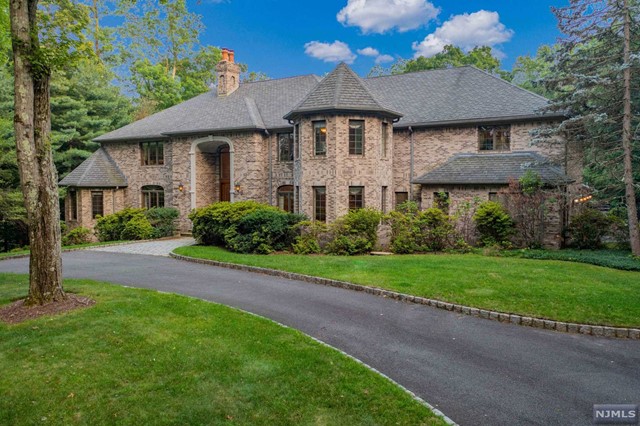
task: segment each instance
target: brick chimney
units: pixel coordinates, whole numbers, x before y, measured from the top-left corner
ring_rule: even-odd
[[[222,48],[222,59],[216,66],[216,70],[218,78],[217,91],[218,96],[227,96],[236,90],[239,86],[240,68],[234,61],[234,51],[226,48]]]

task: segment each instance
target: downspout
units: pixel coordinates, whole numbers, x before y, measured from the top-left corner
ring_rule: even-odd
[[[408,128],[410,139],[410,167],[409,190],[409,200],[413,201],[413,188],[414,164],[414,147],[413,130],[410,125]]]
[[[272,146],[272,142],[269,131],[265,128],[264,132],[268,139],[268,165],[269,163],[268,172],[268,185],[269,201],[269,205],[273,205],[273,161]]]

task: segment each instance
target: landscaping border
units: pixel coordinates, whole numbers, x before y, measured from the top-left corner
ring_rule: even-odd
[[[568,333],[590,335],[598,337],[621,338],[640,340],[640,329],[623,327],[614,327],[586,324],[564,322],[476,308],[397,292],[389,290],[342,281],[272,269],[191,257],[177,254],[172,252],[169,256],[178,260],[245,271],[258,273],[317,284],[359,291],[382,297],[394,299],[404,302],[420,304],[463,314],[500,322]]]

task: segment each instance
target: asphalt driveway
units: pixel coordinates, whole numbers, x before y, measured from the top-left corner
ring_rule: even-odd
[[[568,334],[506,324],[419,305],[408,304],[363,293],[239,271],[183,262],[164,257],[85,251],[64,253],[64,276],[93,279],[184,294],[240,308],[272,319],[305,332],[358,358],[386,374],[441,410],[460,425],[591,425],[592,405],[596,403],[640,403],[640,341],[620,340]],[[28,259],[0,260],[0,272],[27,272]]]

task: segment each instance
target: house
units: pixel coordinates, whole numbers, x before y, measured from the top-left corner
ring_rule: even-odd
[[[65,214],[68,225],[93,227],[96,216],[112,213],[126,207],[174,206],[180,211],[179,228],[184,232],[190,231],[189,211],[219,201],[255,200],[304,214],[313,220],[332,221],[352,209],[366,206],[386,212],[408,199],[419,201],[424,209],[435,204],[434,194],[445,194],[451,209],[471,198],[486,199],[530,168],[537,170],[546,183],[566,185],[579,179],[580,165],[570,160],[562,143],[539,146],[531,144],[531,129],[563,118],[557,114],[541,113],[548,100],[471,66],[361,79],[344,62],[323,78],[309,75],[263,81],[240,83],[240,67],[235,63],[233,51],[223,50],[223,59],[217,66],[218,88],[97,138],[102,147],[59,183],[68,187]],[[559,245],[562,219],[549,232],[551,245]]]

